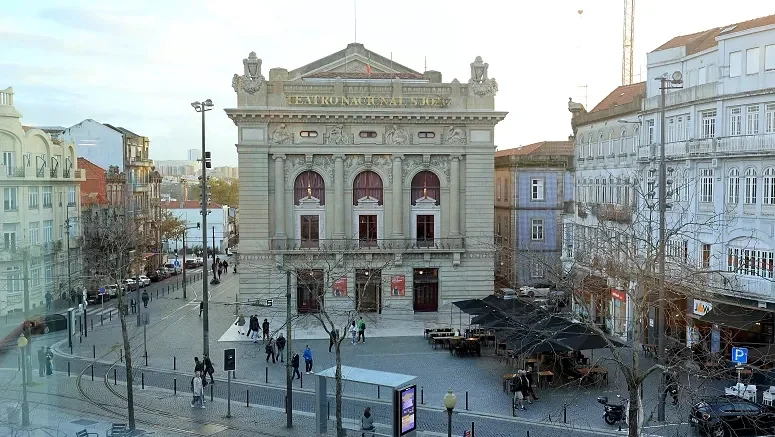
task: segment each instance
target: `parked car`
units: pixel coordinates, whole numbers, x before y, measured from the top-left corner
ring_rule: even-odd
[[[200,267],[204,265],[204,261],[202,257],[197,257],[196,260],[197,267]]]
[[[135,280],[138,280],[140,283],[142,287],[143,287],[147,286],[151,284],[151,280],[145,275],[141,275]]]
[[[132,279],[131,278],[127,278],[122,281],[122,283],[128,291],[134,291],[138,289],[139,287],[138,283]]]
[[[146,275],[150,280],[152,282],[157,282],[161,280],[162,279],[158,271],[154,270],[147,273]]]
[[[87,292],[87,304],[97,305],[109,301],[111,297],[109,293],[107,287],[104,294],[99,294],[99,290],[91,291]]]
[[[171,275],[169,271],[165,268],[163,267],[157,270],[157,271],[161,279],[165,279],[170,277]]]
[[[33,335],[44,334],[55,331],[66,330],[67,328],[67,320],[66,316],[59,314],[49,314],[45,315],[34,317],[23,324],[22,329],[26,329],[27,324],[29,323],[31,332]]]
[[[712,437],[724,437],[742,435],[767,435],[775,433],[775,408],[758,404],[741,398],[731,397],[718,397],[705,399],[693,405],[690,410],[689,423],[691,427],[696,427],[699,433]]]
[[[198,267],[198,265],[196,259],[187,259],[184,264],[184,267],[187,269],[192,269]]]
[[[119,293],[119,289],[117,285],[115,284],[109,284],[104,286],[106,291],[106,294],[110,297],[118,297]]]
[[[171,275],[177,275],[182,272],[180,267],[176,267],[173,263],[168,263],[163,266],[170,272]]]

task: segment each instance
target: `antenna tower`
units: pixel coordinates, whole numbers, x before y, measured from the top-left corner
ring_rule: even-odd
[[[622,64],[621,79],[622,85],[629,85],[633,83],[633,66],[634,26],[634,4],[635,0],[624,0],[624,16],[623,29],[622,52]]]

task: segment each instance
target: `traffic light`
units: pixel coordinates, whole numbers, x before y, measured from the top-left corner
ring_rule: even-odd
[[[224,371],[236,371],[236,349],[225,349],[224,352]]]

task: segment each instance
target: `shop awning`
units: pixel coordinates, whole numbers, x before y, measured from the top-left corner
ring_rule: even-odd
[[[714,303],[711,311],[698,319],[702,321],[741,330],[750,330],[756,326],[756,324],[761,322],[768,316],[768,312],[758,309],[753,308],[721,303]]]

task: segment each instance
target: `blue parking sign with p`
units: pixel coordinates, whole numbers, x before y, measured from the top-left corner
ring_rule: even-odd
[[[747,364],[748,350],[749,349],[740,347],[733,347],[731,352],[732,356],[732,361],[739,364]]]

